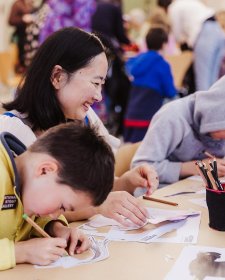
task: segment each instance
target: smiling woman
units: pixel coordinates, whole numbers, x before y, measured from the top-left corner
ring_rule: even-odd
[[[86,123],[92,127],[96,127],[99,135],[103,137],[114,151],[119,145],[120,141],[108,133],[102,122],[91,108],[92,103],[101,101],[101,90],[104,83],[108,68],[108,52],[98,37],[94,34],[83,31],[77,28],[70,27],[60,30],[49,37],[41,46],[37,52],[29,68],[16,92],[16,98],[12,102],[6,103],[2,106],[8,111],[4,115],[0,116],[0,132],[5,131],[10,132],[22,141],[27,147],[31,145],[39,135],[50,128],[56,125],[77,119]],[[102,209],[98,210],[102,213],[111,217],[121,220],[121,214],[125,217],[129,217],[135,223],[139,224],[146,220],[146,214],[145,210],[136,199],[126,192],[111,192],[109,200],[107,199]],[[153,168],[143,166],[130,171],[123,176],[114,181],[114,190],[120,191],[128,190],[131,194],[138,185],[149,189],[157,187],[158,183],[155,179],[157,177]],[[92,215],[96,213],[96,209],[91,209],[85,217]],[[88,161],[93,159],[87,159],[79,164],[84,165]],[[75,218],[74,213],[71,219]]]

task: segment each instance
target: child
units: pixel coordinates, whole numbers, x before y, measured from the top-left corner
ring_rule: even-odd
[[[90,245],[88,239],[77,229],[68,227],[64,217],[57,218],[65,211],[79,209],[93,205],[99,205],[105,200],[113,185],[114,173],[114,157],[109,145],[88,126],[83,126],[73,123],[59,125],[50,129],[37,140],[25,152],[25,146],[14,136],[7,132],[0,134],[0,168],[1,172],[0,187],[0,270],[9,269],[17,263],[26,263],[46,265],[56,260],[64,254],[67,246],[69,254],[80,253],[88,249]],[[22,217],[23,213],[27,214],[51,236],[56,238],[32,238],[39,235]],[[78,239],[82,245],[77,246]]]
[[[127,69],[129,73],[133,78],[131,90],[124,122],[125,127],[124,134],[124,138],[125,142],[137,142],[142,140],[147,130],[152,117],[161,106],[165,97],[171,98],[176,95],[176,90],[174,86],[173,79],[169,64],[164,59],[162,56],[163,50],[168,40],[167,33],[161,28],[151,28],[146,37],[146,43],[149,51],[148,51],[128,60],[127,65]]]
[[[159,175],[160,183],[172,183],[176,182],[180,179],[190,176],[199,174],[195,166],[195,161],[207,158],[205,151],[217,157],[217,167],[219,176],[225,176],[225,109],[223,102],[225,95],[225,76],[218,81],[207,91],[200,91],[183,98],[171,102],[162,107],[154,116],[145,137],[137,151],[133,159],[132,165],[136,166],[140,164],[146,163],[155,167]]]

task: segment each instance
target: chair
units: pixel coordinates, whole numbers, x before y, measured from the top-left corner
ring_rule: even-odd
[[[115,176],[120,176],[124,173],[130,169],[130,164],[133,157],[138,147],[140,146],[141,142],[136,142],[138,143],[128,143],[121,146],[118,150],[115,156]]]
[[[185,51],[183,52],[182,52],[178,55],[169,55],[165,56],[166,61],[170,64],[172,72],[174,78],[174,82],[177,89],[183,88],[182,87],[183,80],[185,76],[185,75],[191,64],[193,60],[193,53],[190,51]]]

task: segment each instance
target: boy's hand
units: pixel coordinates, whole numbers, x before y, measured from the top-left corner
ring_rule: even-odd
[[[52,227],[52,231],[54,235],[54,236],[63,238],[66,240],[67,244],[67,250],[69,254],[69,255],[73,256],[75,254],[73,253],[79,254],[89,249],[91,245],[91,243],[87,236],[80,230],[73,226],[71,227],[64,226],[61,222],[57,221],[53,221],[50,223],[53,223]]]
[[[144,206],[141,205],[141,201],[140,201],[125,191],[118,191],[114,192],[110,192],[107,198],[103,204],[99,206],[97,212],[100,214],[104,215],[106,217],[114,219],[120,223],[125,226],[129,226],[130,225],[128,221],[126,220],[128,219],[135,224],[139,225],[140,226],[144,225],[148,216],[148,213]]]
[[[36,238],[25,241],[23,241],[15,243],[15,251],[16,263],[27,263],[39,265],[48,265],[53,262],[57,260],[62,256],[65,254],[65,249],[67,245],[66,240],[62,238]]]
[[[139,187],[147,188],[147,195],[149,195],[153,193],[158,187],[159,183],[157,172],[155,171],[154,167],[149,165],[150,164],[142,164],[130,170],[125,173],[119,178],[117,178],[114,188],[114,190],[122,190],[122,189],[126,190],[131,193],[133,193],[136,188]]]
[[[225,176],[225,159],[216,158],[217,164],[217,166],[218,176],[221,177]]]

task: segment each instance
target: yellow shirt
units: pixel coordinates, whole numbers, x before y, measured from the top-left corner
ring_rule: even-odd
[[[40,236],[31,225],[26,222],[22,217],[23,211],[23,206],[20,198],[18,177],[13,158],[12,153],[8,147],[7,142],[1,141],[0,144],[0,270],[10,269],[16,265],[15,254],[15,250],[14,246],[15,242],[26,240],[32,237],[36,236]],[[43,229],[51,219],[47,218],[35,218],[35,216],[31,218],[33,218]],[[62,221],[66,223],[65,219],[66,218],[62,217]]]

